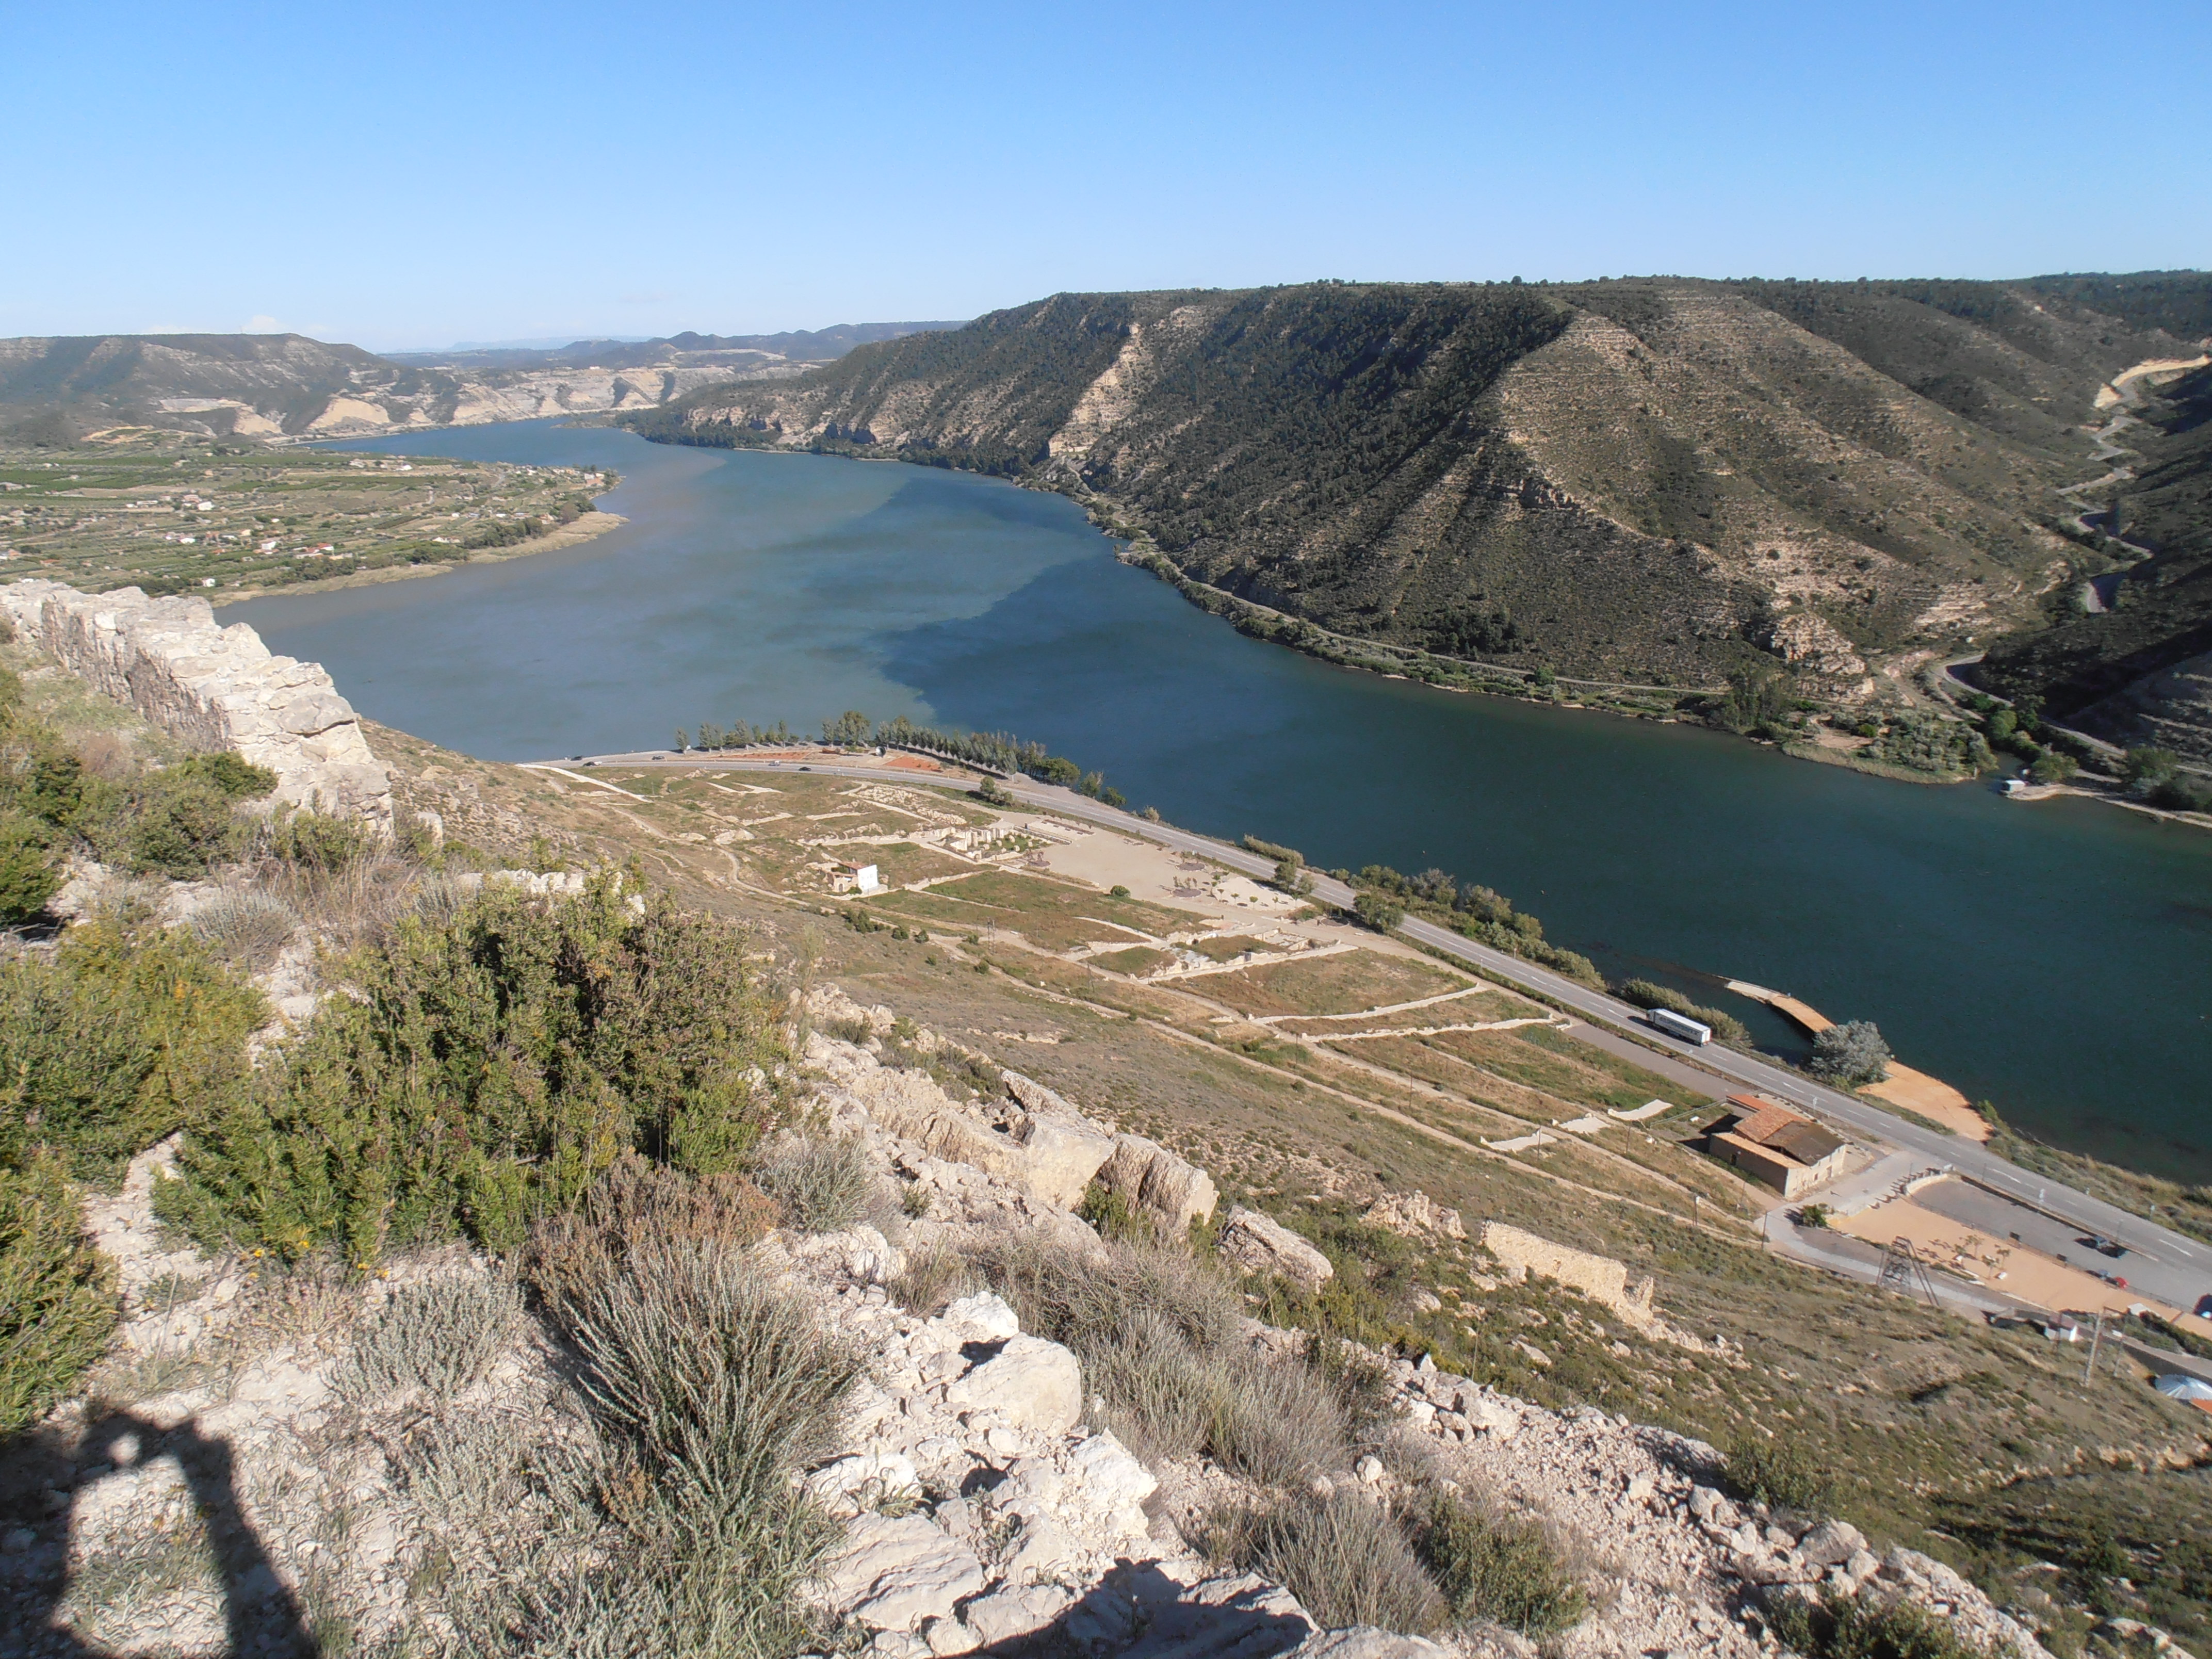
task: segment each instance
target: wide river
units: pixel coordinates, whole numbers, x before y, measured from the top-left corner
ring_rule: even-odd
[[[1188,828],[1294,844],[1321,866],[1441,867],[1504,892],[1611,973],[1644,972],[1731,1007],[1778,1049],[1796,1045],[1778,1018],[1717,990],[1715,975],[1788,989],[1837,1018],[1873,1018],[1900,1055],[2057,1143],[2193,1181],[2212,1180],[2212,836],[2082,800],[2009,804],[1984,787],[1917,787],[1801,762],[1707,731],[1450,693],[1337,668],[1243,638],[1147,574],[1122,565],[1071,501],[982,478],[894,464],[653,446],[618,430],[533,422],[419,434],[348,447],[617,470],[623,483],[603,505],[630,522],[587,544],[424,579],[241,603],[221,614],[256,625],[274,649],[325,664],[343,693],[372,718],[483,758],[538,758],[669,744],[678,726],[783,720],[804,731],[846,709],[1041,739]]]

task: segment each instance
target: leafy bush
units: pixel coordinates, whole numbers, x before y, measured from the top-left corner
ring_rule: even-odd
[[[2061,784],[2071,781],[2079,771],[2079,763],[2070,756],[2054,750],[2045,751],[2035,759],[2027,770],[2031,781],[2039,784]]]
[[[1324,1499],[1302,1494],[1260,1509],[1227,1510],[1212,1517],[1206,1541],[1209,1554],[1286,1585],[1324,1629],[1366,1625],[1417,1634],[1435,1630],[1446,1620],[1447,1606],[1397,1522],[1382,1505],[1360,1494],[1343,1492]]]
[[[0,967],[0,1164],[19,1162],[33,1146],[51,1149],[87,1173],[105,1172],[179,1127],[200,1123],[244,1097],[252,1074],[246,1039],[265,1019],[265,1006],[258,991],[234,978],[189,933],[156,928],[137,930],[111,918],[73,927],[51,957],[25,957]]]
[[[1412,1527],[1413,1547],[1433,1576],[1455,1618],[1489,1620],[1535,1637],[1553,1633],[1572,1626],[1587,1609],[1588,1599],[1568,1570],[1555,1543],[1534,1521],[1486,1514],[1458,1498],[1437,1492]]]
[[[774,998],[744,955],[749,935],[732,923],[679,914],[664,894],[635,912],[610,872],[574,896],[544,901],[500,888],[468,901],[441,924],[411,917],[352,961],[348,994],[331,997],[253,1096],[192,1135],[180,1160],[185,1178],[156,1189],[160,1212],[204,1240],[258,1243],[291,1257],[333,1244],[364,1261],[389,1247],[464,1235],[493,1249],[519,1247],[532,1218],[565,1210],[628,1149],[700,1174],[733,1170],[787,1111],[786,1057]]]
[[[118,864],[135,872],[189,880],[204,876],[211,865],[242,855],[252,838],[252,823],[236,811],[241,802],[266,794],[276,787],[276,775],[227,753],[198,756],[127,781],[89,780],[71,823],[103,862]]]
[[[781,1203],[794,1224],[809,1232],[834,1232],[853,1227],[889,1206],[863,1143],[853,1139],[822,1140],[801,1139],[776,1154],[758,1170],[756,1178],[761,1188]]]
[[[33,1423],[74,1389],[82,1374],[100,1358],[115,1323],[118,1308],[112,1267],[83,1235],[82,1210],[58,1159],[37,1156],[16,1167],[0,1167],[0,1437]]]
[[[62,862],[54,851],[52,831],[20,811],[0,816],[0,922],[19,924],[35,920],[64,883]]]
[[[1354,909],[1360,921],[1376,931],[1386,933],[1394,930],[1402,922],[1405,913],[1404,907],[1391,896],[1372,890],[1363,890],[1355,896]]]
[[[307,869],[328,872],[342,871],[372,855],[378,847],[374,832],[364,822],[300,811],[285,814],[271,823],[270,845],[277,857]]]
[[[2153,786],[2148,795],[2149,803],[2166,810],[2204,812],[2212,812],[2212,781],[2176,772]]]
[[[1540,919],[1517,910],[1509,900],[1486,887],[1471,884],[1462,886],[1446,872],[1432,869],[1410,878],[1385,865],[1363,866],[1355,876],[1337,872],[1364,890],[1372,890],[1398,901],[1407,911],[1441,923],[1467,937],[1561,972],[1585,984],[1601,988],[1604,981],[1593,963],[1581,954],[1547,943]]]
[[[1810,1602],[1795,1595],[1780,1598],[1769,1612],[1770,1624],[1785,1648],[1810,1659],[1987,1659],[1983,1651],[1960,1636],[1952,1626],[1915,1604],[1900,1602],[1878,1608],[1844,1596]]]
[[[1830,1026],[1814,1036],[1810,1068],[1817,1077],[1848,1086],[1881,1081],[1887,1077],[1892,1056],[1887,1043],[1872,1021],[1852,1021]]]
[[[380,1401],[410,1389],[448,1401],[476,1382],[518,1335],[524,1317],[521,1297],[514,1281],[501,1274],[454,1272],[404,1287],[392,1295],[375,1318],[357,1333],[354,1352],[336,1378],[339,1393],[354,1400]]]
[[[1748,1045],[1751,1037],[1746,1026],[1723,1011],[1695,1004],[1691,999],[1673,988],[1644,979],[1632,979],[1619,988],[1617,994],[1632,1005],[1647,1009],[1664,1008],[1707,1024],[1718,1040],[1729,1044]]]
[[[1723,1476],[1739,1498],[1800,1510],[1816,1510],[1826,1502],[1833,1483],[1808,1455],[1792,1443],[1745,1434],[1732,1442],[1728,1450]]]

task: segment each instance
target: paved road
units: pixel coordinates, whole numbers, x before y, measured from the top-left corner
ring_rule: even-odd
[[[1410,939],[1474,966],[1484,975],[1537,993],[1595,1024],[1632,1034],[1649,1048],[1718,1074],[1727,1082],[1793,1104],[1857,1135],[1908,1150],[2005,1196],[2039,1208],[2082,1231],[2115,1238],[2128,1248],[2136,1278],[2176,1285],[2173,1304],[2189,1310],[2212,1289],[2212,1247],[2006,1162],[1973,1141],[1924,1128],[1763,1059],[1721,1047],[1687,1044],[1647,1026],[1641,1011],[1600,992],[1419,918],[1408,917],[1399,931]],[[1067,789],[1016,776],[1003,785],[1019,802],[1194,854],[1263,879],[1273,875],[1274,861],[1216,840],[1105,805]],[[588,757],[600,763],[655,769],[811,771],[885,781],[885,769],[836,763],[677,758],[662,750]],[[1348,909],[1355,895],[1347,884],[1316,873],[1315,897]],[[929,778],[908,775],[903,781],[926,784]]]
[[[2028,1248],[2094,1273],[2109,1273],[2128,1279],[2128,1291],[2112,1291],[2107,1302],[2125,1302],[2131,1294],[2189,1310],[2201,1291],[2203,1275],[2185,1267],[2151,1261],[2132,1253],[2117,1260],[2100,1254],[2087,1243],[2087,1232],[2051,1215],[1975,1185],[1946,1182],[1923,1189],[1913,1196],[1917,1206],[1972,1227],[1995,1240],[2014,1238]]]

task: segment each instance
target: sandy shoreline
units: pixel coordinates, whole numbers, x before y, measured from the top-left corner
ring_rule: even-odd
[[[562,526],[513,546],[483,550],[450,562],[392,566],[273,587],[243,586],[204,595],[216,606],[258,598],[323,592],[439,575],[478,562],[500,562],[580,544],[629,522],[623,516],[594,510]]]

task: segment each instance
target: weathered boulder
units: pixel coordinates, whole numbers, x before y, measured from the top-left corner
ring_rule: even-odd
[[[1081,1419],[1083,1402],[1079,1365],[1073,1353],[1061,1346],[1033,1337],[1018,1335],[1007,1340],[995,1353],[976,1364],[947,1386],[946,1402],[954,1411],[994,1411],[1010,1426],[1055,1434],[1066,1433]]]
[[[1021,1589],[1001,1589],[971,1603],[965,1611],[965,1622],[981,1643],[988,1645],[1007,1642],[1046,1628],[1074,1602],[1073,1593],[1056,1584],[1040,1584]]]
[[[1115,1137],[1112,1154],[1097,1176],[1100,1182],[1130,1205],[1150,1213],[1171,1236],[1181,1236],[1193,1222],[1212,1216],[1218,1198],[1215,1186],[1206,1172],[1145,1137],[1125,1133]]]
[[[1356,1626],[1342,1630],[1315,1633],[1290,1651],[1285,1659],[1444,1659],[1449,1650],[1423,1638],[1396,1634],[1370,1626]]]
[[[1367,1208],[1363,1216],[1368,1223],[1407,1237],[1463,1241],[1468,1234],[1458,1211],[1437,1206],[1425,1192],[1414,1191],[1387,1193]]]
[[[994,1293],[985,1291],[951,1301],[933,1323],[947,1335],[962,1342],[1001,1342],[1019,1334],[1018,1318],[1012,1309]]]
[[[845,1548],[831,1561],[824,1586],[831,1607],[877,1628],[911,1632],[929,1619],[950,1617],[957,1603],[983,1590],[987,1580],[976,1554],[944,1533],[927,1517],[918,1515],[898,1519],[868,1514],[851,1523]]]
[[[1265,1213],[1239,1205],[1231,1210],[1220,1231],[1217,1243],[1219,1255],[1249,1273],[1279,1277],[1313,1292],[1334,1274],[1329,1259],[1310,1243]]]
[[[1803,1535],[1796,1546],[1807,1562],[1818,1566],[1840,1565],[1847,1562],[1856,1554],[1867,1553],[1867,1541],[1859,1530],[1846,1522],[1832,1519],[1825,1521]]]

